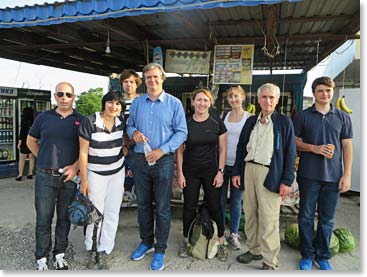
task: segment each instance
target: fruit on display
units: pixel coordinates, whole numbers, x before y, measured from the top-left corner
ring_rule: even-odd
[[[250,113],[255,114],[256,112],[256,106],[253,104],[249,103],[247,106],[246,111]]]
[[[338,228],[333,231],[334,235],[335,234],[339,241],[339,252],[343,253],[347,252],[351,252],[356,246],[356,240],[352,232],[349,230],[345,228]]]
[[[339,97],[336,100],[335,107],[349,114],[352,114],[352,109],[349,108],[345,102],[345,97],[344,95]]]
[[[332,257],[334,257],[338,252],[339,254],[339,247],[340,249],[339,241],[338,237],[333,233],[332,233],[330,241],[329,248],[331,256]]]
[[[330,239],[329,248],[331,256],[334,257],[337,253],[341,253],[350,252],[356,247],[356,240],[353,234],[348,229],[342,228],[338,228],[333,231]],[[298,224],[294,223],[289,225],[286,229],[284,234],[285,242],[291,247],[295,249],[299,249],[300,242]]]
[[[284,234],[285,242],[291,247],[295,249],[299,249],[300,240],[299,239],[299,231],[298,224],[296,223],[292,224],[290,224],[286,229]]]

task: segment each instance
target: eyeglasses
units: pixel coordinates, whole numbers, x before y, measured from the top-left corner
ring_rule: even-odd
[[[71,98],[73,97],[73,93],[67,92],[56,92],[56,96],[60,98],[64,96],[65,94],[67,98]]]

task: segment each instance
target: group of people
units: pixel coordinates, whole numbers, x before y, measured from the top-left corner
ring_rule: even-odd
[[[232,109],[222,119],[208,111],[213,104],[212,94],[206,89],[195,89],[192,98],[193,114],[186,119],[182,104],[177,98],[164,91],[163,86],[166,75],[160,64],[150,63],[142,69],[147,92],[137,98],[136,89],[142,82],[138,74],[132,70],[122,71],[121,79],[124,95],[111,90],[103,96],[101,111],[84,118],[72,108],[75,97],[73,85],[65,82],[57,84],[54,96],[58,106],[54,109],[44,112],[35,119],[27,138],[27,145],[37,160],[35,195],[36,219],[36,257],[38,270],[48,270],[49,251],[52,247],[51,225],[56,205],[56,226],[53,253],[54,267],[59,270],[69,269],[65,256],[70,226],[67,216],[67,209],[77,190],[76,184],[71,181],[80,169],[80,192],[88,197],[103,214],[103,220],[97,228],[97,250],[95,256],[92,250],[94,227],[90,224],[86,230],[87,269],[108,269],[109,256],[114,247],[122,198],[126,188],[125,175],[132,175],[136,195],[140,242],[130,256],[133,261],[142,260],[148,252],[154,252],[150,270],[163,270],[165,261],[165,252],[170,231],[172,183],[176,155],[179,186],[183,189],[184,200],[183,215],[183,238],[179,253],[180,258],[189,256],[188,233],[190,225],[195,216],[202,187],[210,215],[218,228],[218,260],[225,262],[228,258],[227,242],[236,250],[242,249],[239,239],[239,223],[243,205],[245,217],[246,246],[248,251],[238,256],[236,261],[247,264],[255,260],[263,260],[262,270],[279,269],[278,254],[280,250],[279,219],[281,200],[288,195],[295,176],[295,159],[297,150],[300,156],[300,168],[297,175],[301,197],[299,220],[302,258],[299,265],[299,269],[311,269],[312,261],[316,260],[322,269],[332,269],[327,261],[330,257],[329,244],[339,192],[347,191],[350,186],[352,155],[352,130],[349,116],[331,105],[334,83],[329,77],[323,77],[315,80],[312,87],[316,103],[310,108],[299,113],[293,122],[286,116],[279,113],[275,109],[280,97],[279,87],[269,83],[260,86],[257,95],[261,111],[257,116],[243,110],[245,93],[241,86],[231,87],[227,92],[227,100]],[[231,220],[229,237],[225,238],[225,216],[228,188],[230,192],[230,216]],[[313,220],[317,204],[319,220],[315,243],[313,240]],[[148,142],[152,149],[148,154],[143,148]]]

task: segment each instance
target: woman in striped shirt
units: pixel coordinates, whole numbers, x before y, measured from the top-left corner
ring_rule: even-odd
[[[88,254],[87,268],[92,269],[97,262],[99,269],[108,269],[107,257],[113,250],[116,233],[118,225],[120,207],[124,190],[124,176],[123,163],[124,159],[122,150],[123,146],[123,133],[125,128],[124,122],[120,121],[118,115],[123,112],[124,106],[123,97],[117,92],[111,91],[102,97],[102,111],[86,117],[83,121],[79,129],[80,152],[79,159],[79,163],[81,179],[80,192],[88,196],[97,209],[103,213],[104,218],[102,223],[98,226],[97,239],[97,255],[96,259],[93,258],[92,247],[92,240],[94,224],[88,226],[86,232],[85,243]]]

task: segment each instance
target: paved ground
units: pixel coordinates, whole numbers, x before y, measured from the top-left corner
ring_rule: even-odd
[[[0,206],[2,215],[0,219],[0,270],[30,270],[34,268],[34,228],[35,224],[34,199],[34,181],[30,180],[17,182],[12,179],[0,179]],[[255,262],[246,266],[236,262],[236,256],[244,251],[230,251],[230,256],[227,262],[223,263],[215,259],[202,261],[191,258],[182,259],[177,256],[182,230],[181,218],[182,208],[175,206],[173,210],[173,215],[170,235],[166,257],[166,271],[188,272],[209,271],[229,271],[233,272],[257,270],[261,267],[261,262]],[[137,262],[130,260],[129,255],[139,242],[138,227],[136,221],[136,208],[122,208],[115,248],[112,253],[111,270],[116,271],[131,271],[135,272],[148,270],[152,254],[148,254],[146,258]],[[355,235],[358,241],[358,247],[351,253],[338,253],[330,262],[336,271],[361,271],[360,238],[360,216],[359,195],[352,194],[340,197],[340,202],[336,217],[336,227],[345,227],[350,229]],[[295,214],[281,215],[281,231],[282,247],[279,257],[281,271],[287,271],[296,270],[298,261],[300,257],[298,252],[284,244],[284,230],[287,224],[296,222]],[[82,230],[79,226],[76,230],[71,230],[70,239],[70,245],[67,251],[67,255],[72,269],[81,270],[85,269],[84,263],[85,259]]]

